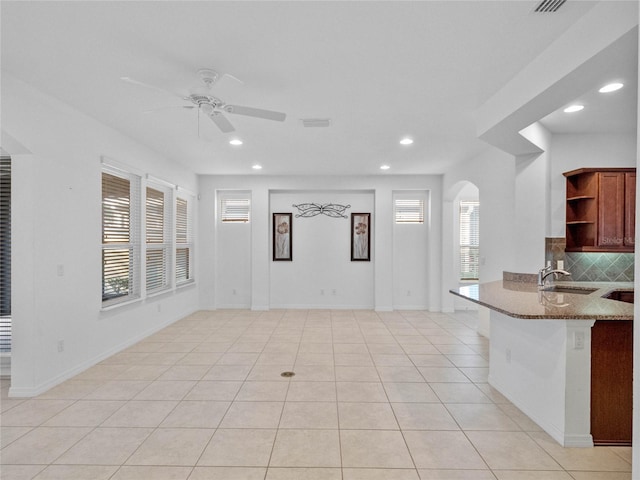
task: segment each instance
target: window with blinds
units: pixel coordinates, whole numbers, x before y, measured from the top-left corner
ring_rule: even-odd
[[[170,190],[159,187],[146,186],[145,213],[146,265],[146,293],[153,293],[170,287],[169,267],[171,255],[170,251],[172,243],[170,230],[172,201]]]
[[[220,196],[220,218],[222,222],[233,222],[248,223],[250,220],[250,200],[248,196],[240,198],[236,195],[223,195]]]
[[[178,197],[176,200],[176,212],[175,221],[176,227],[175,231],[176,239],[176,251],[175,275],[176,285],[183,284],[193,280],[193,270],[192,266],[193,250],[192,221],[192,215],[191,211],[193,203],[192,198],[186,198]]]
[[[461,201],[459,212],[460,248],[460,280],[477,280],[479,277],[479,201]]]
[[[11,352],[11,157],[0,157],[0,352]]]
[[[106,306],[140,297],[139,282],[139,216],[140,178],[134,175],[105,169],[102,174],[102,302]]]
[[[396,224],[424,224],[424,199],[406,199],[396,198],[394,201],[394,218]]]

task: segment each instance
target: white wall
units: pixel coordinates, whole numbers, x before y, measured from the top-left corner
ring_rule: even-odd
[[[480,282],[487,282],[502,279],[502,272],[506,270],[513,271],[515,250],[514,214],[515,190],[515,162],[513,156],[489,146],[485,152],[478,156],[453,166],[445,175],[443,181],[443,219],[442,284],[442,305],[444,311],[454,311],[454,296],[448,291],[458,286],[458,278],[453,239],[455,220],[455,199],[464,184],[469,181],[478,187],[481,208],[480,221]]]
[[[373,263],[376,259],[373,254],[370,262],[350,261],[351,249],[351,213],[371,213],[371,227],[375,227],[378,220],[374,210],[374,196],[372,191],[355,192],[343,191],[326,192],[310,191],[272,192],[270,196],[270,214],[293,212],[292,225],[292,261],[273,261],[270,266],[270,308],[339,308],[370,309],[374,307]],[[291,205],[303,203],[352,205],[346,212],[347,218],[334,218],[323,215],[307,218],[294,218],[299,211]],[[371,235],[371,253],[375,252],[375,235]]]
[[[562,173],[584,167],[634,167],[636,162],[637,138],[634,132],[629,133],[607,134],[553,134],[551,141],[552,162],[550,166],[551,172],[551,225],[550,236],[557,237],[564,237],[566,214],[565,206],[566,188],[566,180]]]
[[[219,217],[220,195],[239,194],[251,199],[251,192],[229,191],[219,191],[215,204],[216,213],[215,262],[215,294],[217,308],[251,308],[251,231],[252,223],[238,223],[234,222],[222,223]],[[210,209],[204,209],[210,214]]]
[[[400,224],[392,223],[393,231],[393,309],[398,310],[412,310],[427,309],[429,304],[428,294],[429,290],[428,280],[429,262],[428,256],[429,248],[429,238],[430,220],[427,215],[423,224]],[[394,191],[393,196],[393,202],[397,199],[422,199],[428,214],[429,196],[429,191]]]
[[[200,176],[199,189],[202,196],[200,204],[201,257],[200,272],[200,306],[207,307],[223,305],[226,298],[216,298],[219,280],[216,269],[222,271],[216,253],[215,195],[216,190],[237,189],[250,191],[252,198],[251,245],[251,309],[258,310],[287,306],[306,308],[373,308],[384,311],[394,309],[394,248],[392,206],[393,192],[399,190],[415,190],[428,191],[430,196],[428,237],[425,241],[426,273],[421,265],[413,265],[407,278],[424,278],[426,303],[424,307],[436,312],[441,308],[441,176],[303,177],[274,177],[257,174],[246,176]],[[351,262],[349,246],[350,222],[332,218],[294,219],[293,262],[272,262],[271,257],[271,213],[276,211],[295,212],[292,203],[315,202],[351,203],[348,213],[363,211],[372,213],[372,262]],[[320,227],[338,228],[346,230],[334,237],[326,229],[327,236],[312,238]],[[328,252],[312,253],[316,248],[326,248],[331,246]],[[329,269],[326,262],[332,262]]]
[[[13,338],[11,395],[32,397],[167,324],[191,312],[197,305],[197,288],[190,287],[108,312],[101,312],[101,168],[100,157],[106,156],[145,172],[195,191],[196,177],[186,169],[22,82],[3,73],[2,94],[2,129],[32,153],[12,156],[12,302]],[[58,341],[64,341],[64,352],[58,352]]]
[[[522,135],[539,148],[543,152],[529,155],[516,156],[515,161],[516,170],[515,181],[515,244],[514,272],[534,273],[545,265],[545,239],[547,231],[550,206],[549,167],[552,152],[550,151],[551,135],[540,123],[536,122],[522,131]]]

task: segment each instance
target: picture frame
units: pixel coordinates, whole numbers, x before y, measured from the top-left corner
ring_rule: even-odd
[[[371,213],[351,213],[351,261],[370,261],[370,249],[371,227]]]
[[[292,213],[273,213],[272,229],[273,233],[273,261],[292,261]]]

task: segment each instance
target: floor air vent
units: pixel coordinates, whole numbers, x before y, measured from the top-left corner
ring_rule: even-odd
[[[542,0],[536,7],[534,10],[535,13],[553,13],[557,11],[567,0]]]

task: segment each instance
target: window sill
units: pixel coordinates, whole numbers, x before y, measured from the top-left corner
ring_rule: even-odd
[[[176,285],[175,289],[178,290],[193,286],[197,285],[196,284],[196,281],[193,279],[186,281]]]
[[[136,303],[141,302],[142,299],[139,297],[132,299],[126,301],[120,302],[105,306],[102,306],[100,310],[102,312],[108,312],[116,310],[122,307],[128,306]]]

